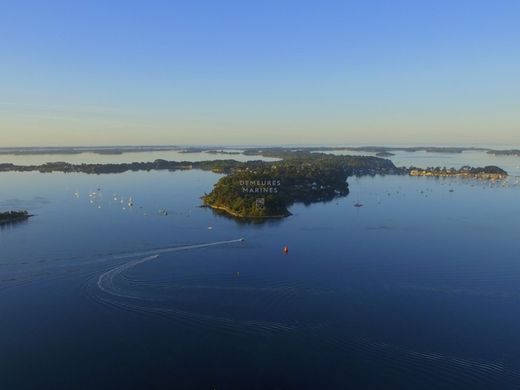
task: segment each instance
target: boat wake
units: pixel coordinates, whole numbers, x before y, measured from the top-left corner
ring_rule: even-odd
[[[158,258],[159,256],[158,254],[130,261],[112,269],[102,274],[98,279],[97,284],[100,290],[106,293],[120,297],[129,298],[140,298],[140,297],[120,292],[118,290],[114,283],[114,277],[138,265]]]
[[[98,277],[97,284],[100,290],[104,292],[118,297],[127,298],[142,299],[141,296],[128,293],[118,289],[114,282],[114,278],[132,268],[149,261],[157,259],[162,254],[174,252],[198,249],[214,246],[225,245],[242,242],[242,238],[233,240],[221,241],[209,243],[198,244],[158,249],[136,253],[119,255],[112,257],[115,259],[120,259],[124,258],[146,256],[143,258],[135,259],[111,269]]]
[[[293,328],[290,324],[270,321],[246,319],[239,320],[233,316],[194,312],[178,307],[172,302],[167,302],[168,298],[163,299],[151,298],[139,293],[139,290],[128,286],[128,279],[123,275],[133,268],[160,258],[161,254],[199,249],[216,246],[227,245],[244,241],[240,239],[174,247],[138,252],[122,254],[112,256],[113,260],[132,258],[133,259],[108,270],[100,275],[97,280],[98,291],[102,292],[103,296],[94,296],[97,301],[107,306],[138,313],[157,316],[175,321],[197,329],[217,328],[221,331],[228,331],[246,333],[259,333],[288,330]],[[182,286],[173,289],[179,291],[187,287]],[[182,299],[176,303],[182,305]],[[195,286],[202,289],[206,286]],[[120,278],[122,283],[117,283]]]

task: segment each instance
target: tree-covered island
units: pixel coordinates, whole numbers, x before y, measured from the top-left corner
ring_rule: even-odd
[[[20,221],[28,219],[31,215],[26,211],[9,211],[5,212],[0,212],[0,224],[9,223]]]
[[[373,157],[366,157],[336,156],[324,154],[309,153],[304,156],[296,154],[283,160],[275,162],[265,162],[259,165],[237,169],[217,182],[212,191],[202,197],[204,205],[239,218],[280,218],[290,215],[288,208],[292,203],[299,202],[309,204],[314,202],[329,201],[337,197],[342,197],[348,194],[348,188],[347,177],[351,175],[402,173],[391,161]]]

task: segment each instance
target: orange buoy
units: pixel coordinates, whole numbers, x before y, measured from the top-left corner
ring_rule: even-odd
[[[284,246],[283,251],[286,255],[287,254],[289,250],[288,251],[288,246]]]

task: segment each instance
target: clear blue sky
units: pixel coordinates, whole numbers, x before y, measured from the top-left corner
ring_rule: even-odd
[[[37,145],[177,144],[367,143],[372,144],[476,144],[481,143],[520,144],[520,4],[519,0],[353,1],[267,1],[30,1],[3,1],[0,16],[0,146]]]

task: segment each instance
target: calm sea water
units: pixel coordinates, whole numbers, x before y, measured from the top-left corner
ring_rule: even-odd
[[[18,165],[40,165],[49,162],[65,162],[74,164],[89,163],[96,163],[103,164],[114,163],[149,162],[158,159],[162,159],[170,161],[201,161],[231,159],[239,161],[261,160],[268,161],[275,161],[279,159],[259,156],[247,156],[240,154],[210,153],[202,152],[185,153],[175,150],[169,151],[129,152],[118,154],[81,153],[75,154],[43,154],[27,155],[5,154],[0,155],[0,163],[12,163]],[[237,149],[236,152],[241,152]]]
[[[220,176],[206,171],[182,172],[137,172],[109,175],[15,173],[0,173],[0,209],[26,209],[36,215],[27,222],[0,228],[0,389],[156,389],[516,389],[520,388],[520,221],[520,189],[513,178],[504,185],[460,180],[387,176],[349,179],[350,196],[327,203],[293,206],[291,218],[260,224],[242,224],[200,207],[199,196],[210,190]],[[289,254],[282,254],[282,246],[289,245]],[[364,203],[362,208],[352,207],[355,202]]]

